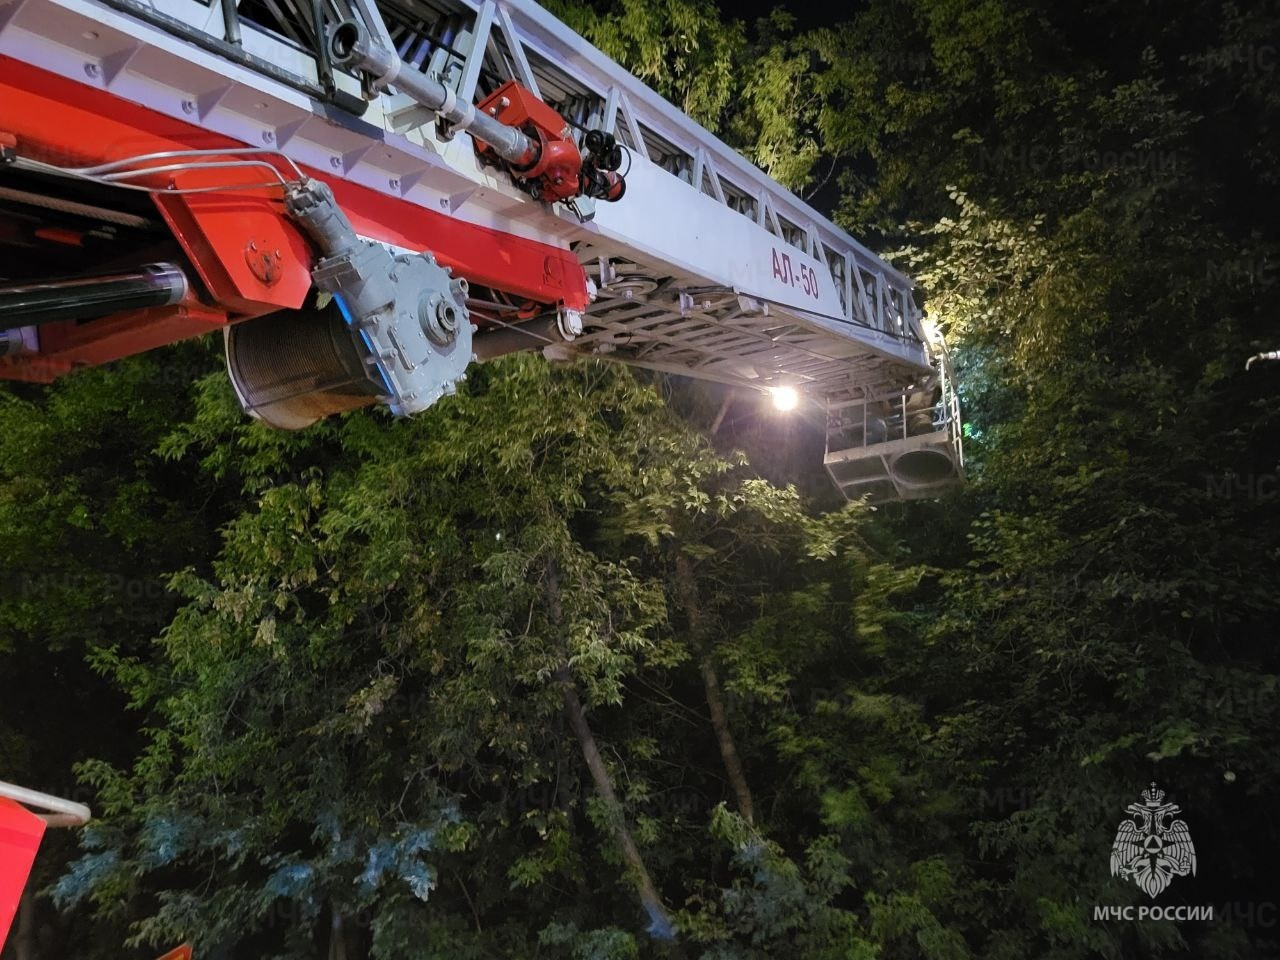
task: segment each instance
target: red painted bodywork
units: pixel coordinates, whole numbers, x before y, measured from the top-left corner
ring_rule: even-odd
[[[2,949],[20,902],[21,896],[45,829],[45,821],[14,801],[0,796],[0,949]]]
[[[539,142],[539,150],[527,165],[507,165],[513,174],[523,180],[536,182],[537,196],[548,202],[564,200],[580,195],[582,155],[571,137],[571,128],[559,113],[518,82],[512,80],[503,84],[476,105],[476,109],[489,114],[508,126],[516,127]],[[482,141],[476,140],[476,150],[495,163],[499,162],[491,147]]]
[[[256,188],[234,193],[158,196],[157,205],[192,264],[205,292],[178,306],[137,311],[85,323],[50,324],[41,328],[41,353],[0,358],[0,377],[46,381],[80,366],[93,365],[207,332],[230,322],[300,305],[310,285],[310,267],[314,254],[307,239],[284,212],[278,190]],[[18,155],[62,166],[85,166],[161,151],[244,147],[242,143],[15,60],[0,55],[0,143],[15,142]],[[571,251],[457,219],[305,167],[305,174],[327,182],[356,230],[365,236],[408,249],[433,251],[439,263],[471,282],[511,294],[520,300],[584,310],[588,304],[585,274]],[[153,185],[205,185],[213,171],[183,173],[176,179],[157,173]],[[220,171],[220,183],[261,183],[264,170]]]

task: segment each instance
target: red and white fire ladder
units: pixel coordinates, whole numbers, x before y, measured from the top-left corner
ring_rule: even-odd
[[[790,389],[828,412],[828,471],[848,495],[927,496],[960,476],[957,412],[939,346],[926,335],[909,280],[528,0],[130,0],[0,0],[0,376],[39,381],[201,333],[223,331],[231,379],[246,410],[270,424],[291,429],[373,401],[411,415],[454,390],[470,362],[535,348],[552,358],[597,357],[754,389]]]

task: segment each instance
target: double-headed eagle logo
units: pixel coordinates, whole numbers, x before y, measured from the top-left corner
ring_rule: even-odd
[[[1196,870],[1196,855],[1187,824],[1182,820],[1165,821],[1182,810],[1175,804],[1162,802],[1166,793],[1153,784],[1141,794],[1144,804],[1132,803],[1125,809],[1136,819],[1121,821],[1113,844],[1110,861],[1112,875],[1132,880],[1153,899],[1167,887],[1174,876],[1194,875]]]

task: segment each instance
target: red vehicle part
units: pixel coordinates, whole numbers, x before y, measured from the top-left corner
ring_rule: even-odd
[[[311,251],[309,243],[285,212],[275,190],[254,188],[246,192],[157,196],[157,205],[208,292],[207,298],[81,324],[56,324],[41,328],[41,352],[0,358],[0,377],[47,381],[78,366],[97,364],[210,331],[226,323],[300,305],[310,285]],[[88,166],[161,151],[240,148],[245,145],[5,56],[0,56],[0,144],[13,145],[18,155],[66,166]],[[467,222],[304,167],[305,174],[327,182],[359,234],[410,250],[431,250],[440,264],[473,283],[508,293],[520,300],[584,311],[588,303],[585,273],[570,250]],[[262,182],[262,171],[194,171],[163,180],[156,174],[154,187],[203,185],[217,173],[222,184]],[[540,122],[559,115],[538,100]]]
[[[2,949],[20,902],[22,894],[46,826],[44,820],[13,800],[0,797],[0,949]]]
[[[226,312],[192,299],[179,304],[122,313],[84,324],[69,321],[41,326],[40,331],[40,352],[0,358],[0,378],[46,383],[77,369],[105,363],[219,329],[231,320]]]
[[[580,173],[582,165],[582,155],[571,137],[570,126],[559,113],[513,79],[505,83],[477,104],[476,109],[488,114],[506,125],[515,127],[538,141],[539,149],[531,153],[525,164],[508,164],[509,171],[516,177],[530,184],[535,197],[550,202],[569,199],[581,193]],[[482,141],[476,140],[477,152],[495,162],[499,162],[492,149]]]

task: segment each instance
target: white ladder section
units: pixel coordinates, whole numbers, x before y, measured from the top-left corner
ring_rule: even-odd
[[[569,350],[706,379],[755,387],[788,385],[823,403],[935,388],[937,376],[909,280],[529,0],[384,0],[375,11],[399,54],[473,102],[509,78],[522,82],[578,127],[612,132],[631,152],[626,195],[618,203],[596,205],[594,218],[585,223],[565,207],[536,202],[476,159],[468,133],[449,136],[426,111],[392,88],[371,100],[361,118],[325,99],[335,88],[351,102],[361,94],[358,78],[329,67],[317,36],[361,12],[343,0],[116,0],[10,0],[0,5],[0,52],[251,145],[277,149],[290,158],[432,210],[574,250],[599,292]],[[312,21],[316,7],[323,10],[319,32]]]

